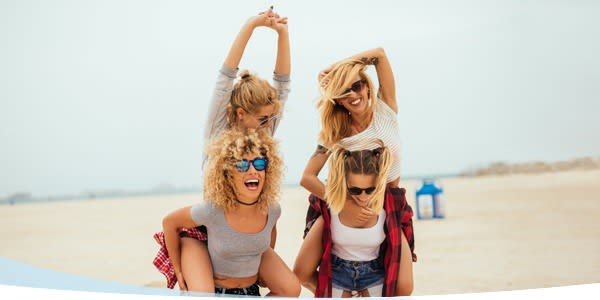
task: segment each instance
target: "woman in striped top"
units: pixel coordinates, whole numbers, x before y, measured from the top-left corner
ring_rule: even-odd
[[[384,49],[376,48],[359,53],[325,68],[318,76],[322,95],[317,104],[320,112],[321,128],[317,149],[306,165],[300,184],[312,193],[311,197],[325,199],[325,184],[317,177],[330,155],[329,148],[338,143],[348,151],[371,150],[377,146],[365,147],[364,140],[380,139],[391,152],[392,161],[387,177],[388,193],[393,194],[407,213],[412,217],[412,210],[406,202],[404,194],[399,192],[400,172],[400,140],[397,116],[397,107],[394,77],[390,63]],[[412,293],[412,262],[417,260],[413,251],[410,261],[410,278],[399,273],[396,289],[396,295],[408,295]],[[402,236],[412,251],[414,247],[414,240],[412,232],[412,221],[411,217],[402,227],[407,227]],[[374,65],[380,87],[376,90],[366,71],[368,65]],[[309,206],[305,235],[310,229],[318,214],[313,208]],[[363,208],[358,216],[359,220],[365,221],[373,217],[375,213]],[[297,274],[307,288],[314,290],[316,283],[302,274]],[[319,252],[319,242],[310,240],[303,241],[306,246]]]

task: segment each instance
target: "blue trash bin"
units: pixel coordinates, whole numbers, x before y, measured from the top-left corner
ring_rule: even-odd
[[[422,185],[416,192],[416,201],[417,219],[421,219],[444,218],[445,216],[444,206],[442,194],[443,194],[443,189],[437,186],[436,185],[434,179],[424,179]]]

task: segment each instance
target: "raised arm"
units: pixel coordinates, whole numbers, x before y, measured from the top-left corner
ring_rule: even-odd
[[[197,226],[191,216],[191,206],[182,208],[170,213],[164,217],[162,222],[165,242],[168,254],[174,269],[181,290],[187,290],[187,286],[181,270],[180,239],[177,230],[180,228],[192,228]]]
[[[242,26],[235,38],[224,61],[216,82],[207,114],[207,121],[204,134],[205,140],[209,140],[227,128],[227,121],[226,110],[230,99],[234,81],[237,75],[237,70],[249,40],[253,33],[255,28],[263,26],[271,28],[278,32],[279,36],[278,45],[278,51],[275,69],[275,73],[282,72],[289,78],[290,65],[289,42],[287,27],[287,18],[281,18],[270,9],[249,18]]]
[[[367,63],[375,66],[379,84],[378,96],[395,112],[398,110],[397,105],[395,85],[395,81],[391,65],[383,48],[376,48],[364,51],[351,56],[345,59],[361,59]],[[319,74],[318,79],[320,82],[323,78],[338,62],[337,62],[324,69]]]
[[[318,145],[316,150],[309,160],[304,170],[303,175],[301,179],[300,184],[311,193],[315,195],[320,199],[324,199],[325,195],[325,186],[323,182],[318,178],[318,175],[325,164],[329,156],[328,152],[326,148],[320,145]]]
[[[277,49],[277,53],[275,66],[274,71],[275,74],[284,75],[290,74],[291,70],[291,61],[289,36],[287,22],[287,18],[280,17],[276,14],[274,14],[273,18],[275,18],[270,27],[274,29],[278,33]]]

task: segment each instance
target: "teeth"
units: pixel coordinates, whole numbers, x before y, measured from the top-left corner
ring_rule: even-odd
[[[250,179],[245,182],[246,183],[258,183],[258,179]]]
[[[353,105],[357,105],[360,101],[362,99],[359,98],[354,101],[350,103]]]

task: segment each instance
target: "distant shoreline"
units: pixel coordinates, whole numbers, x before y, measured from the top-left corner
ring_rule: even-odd
[[[441,179],[456,177],[472,177],[502,175],[521,174],[530,174],[579,170],[591,170],[600,169],[600,156],[598,157],[585,157],[569,160],[552,162],[534,161],[520,163],[498,162],[491,163],[484,167],[476,168],[471,168],[461,172],[430,175],[406,175],[401,177],[406,180]],[[202,193],[202,187],[176,188],[169,185],[168,188],[143,191],[112,190],[92,192],[84,192],[79,194],[69,195],[43,196],[34,196],[29,193],[17,193],[4,197],[0,198],[0,205],[13,205],[25,203],[44,203],[58,201],[85,200],[93,200],[123,197],[136,197],[170,195]],[[300,188],[299,183],[291,182],[283,183],[283,188]]]

